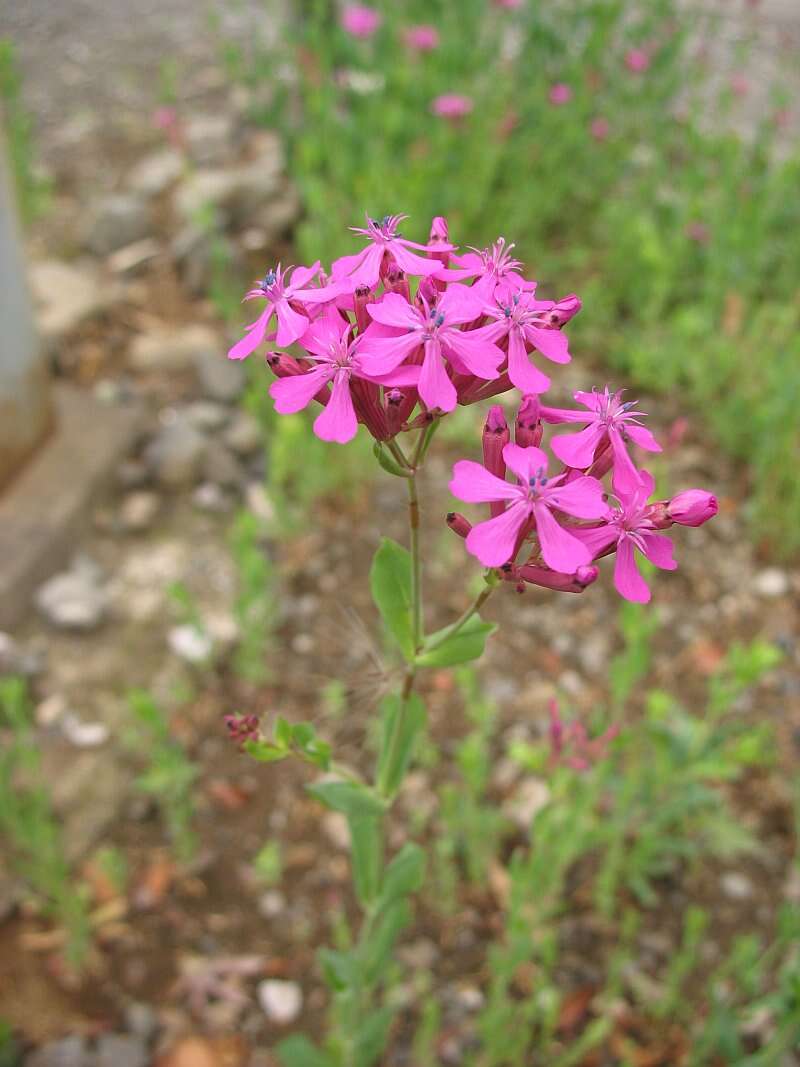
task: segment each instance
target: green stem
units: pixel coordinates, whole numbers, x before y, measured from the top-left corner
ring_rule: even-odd
[[[423,630],[423,616],[420,541],[419,535],[420,517],[418,491],[415,471],[407,481],[408,493],[408,511],[410,550],[412,573],[411,605],[412,617],[412,629],[415,652],[419,649],[422,642]]]
[[[432,651],[450,639],[461,630],[471,617],[477,613],[489,598],[499,582],[495,571],[489,571],[486,577],[486,586],[473,602],[451,626],[444,629],[437,640],[429,642],[426,647],[426,652]]]

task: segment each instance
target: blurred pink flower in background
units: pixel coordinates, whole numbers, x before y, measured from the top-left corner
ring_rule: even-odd
[[[773,115],[773,121],[776,127],[780,129],[785,129],[789,127],[791,119],[791,112],[786,106],[775,111]]]
[[[549,97],[550,103],[555,106],[560,106],[569,102],[572,98],[572,89],[567,85],[563,83],[557,83],[550,88]]]
[[[428,25],[417,25],[408,28],[404,34],[404,39],[405,43],[411,50],[421,52],[427,52],[435,50],[439,45],[440,41],[439,32],[434,26]]]
[[[474,103],[471,97],[461,94],[449,93],[440,95],[433,100],[431,106],[432,113],[440,117],[450,119],[461,119],[473,111]]]
[[[729,84],[732,91],[736,96],[743,97],[748,94],[750,87],[749,81],[742,72],[736,72],[731,76]]]
[[[632,48],[625,54],[625,64],[629,71],[636,73],[644,73],[649,67],[651,62],[649,53],[644,48]]]
[[[710,228],[704,223],[700,221],[692,221],[685,227],[685,232],[688,237],[699,244],[708,244],[711,236]]]
[[[184,146],[184,132],[178,108],[170,105],[161,105],[154,110],[151,121],[154,127],[164,132],[165,136],[175,149],[182,150]]]
[[[492,0],[495,6],[508,10],[514,10],[520,8],[526,0]]]
[[[605,117],[595,117],[590,124],[590,132],[592,137],[598,141],[603,141],[607,139],[610,133],[610,123]]]
[[[349,5],[342,11],[341,25],[348,33],[357,38],[366,39],[372,36],[377,30],[381,23],[381,15],[372,8],[361,5]]]

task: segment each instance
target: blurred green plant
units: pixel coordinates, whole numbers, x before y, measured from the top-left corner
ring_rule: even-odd
[[[275,626],[277,600],[274,569],[264,542],[263,522],[252,512],[242,508],[235,517],[230,535],[230,544],[237,576],[237,591],[234,603],[234,614],[238,629],[238,639],[233,658],[234,670],[238,676],[251,683],[259,683],[269,679],[268,643]]]
[[[0,121],[5,127],[11,170],[15,185],[20,213],[24,224],[29,224],[46,211],[51,193],[50,183],[38,172],[34,162],[33,133],[33,124],[22,100],[21,91],[21,80],[14,46],[11,40],[0,37]]]

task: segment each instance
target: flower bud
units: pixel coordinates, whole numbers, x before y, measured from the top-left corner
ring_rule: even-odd
[[[419,284],[416,298],[417,306],[424,309],[426,303],[429,309],[434,306],[438,300],[440,293],[434,281],[430,276],[423,277]]]
[[[494,405],[489,410],[483,431],[482,438],[484,465],[490,472],[501,479],[505,479],[506,473],[506,467],[502,453],[505,446],[510,440],[510,433],[503,409],[500,405]],[[501,501],[490,502],[490,510],[492,517],[502,514],[505,509],[505,503]]]
[[[597,579],[599,572],[598,568],[593,566],[582,566],[573,574],[563,574],[553,571],[545,566],[524,565],[516,570],[517,577],[528,583],[540,586],[554,591],[580,593]]]
[[[402,296],[406,301],[410,302],[410,293],[409,284],[405,272],[398,267],[393,266],[387,273],[384,279],[384,285],[386,293],[396,293]]]
[[[543,429],[540,418],[540,412],[541,406],[538,398],[534,393],[524,396],[519,408],[515,424],[515,442],[522,447],[539,447],[542,439]]]
[[[464,516],[459,513],[453,512],[449,512],[446,517],[447,524],[459,537],[466,538],[472,529],[472,525]]]
[[[449,245],[449,232],[446,218],[437,215],[432,221],[429,239],[429,245],[431,257],[440,261],[443,267],[448,267],[450,258],[450,247],[439,251],[435,246],[442,245]],[[444,283],[439,283],[439,288],[444,288]]]
[[[395,436],[399,431],[403,422],[403,405],[406,398],[402,390],[395,388],[384,391],[384,402],[387,426],[391,436]]]
[[[718,504],[716,497],[707,491],[696,489],[691,489],[679,493],[668,502],[666,511],[669,517],[677,524],[693,527],[697,527],[703,524],[717,514]]]
[[[549,324],[553,327],[560,328],[568,322],[581,310],[582,302],[576,294],[570,294],[556,302],[553,307],[549,312],[547,316]]]
[[[355,317],[359,333],[363,333],[372,321],[367,310],[367,304],[374,302],[374,296],[371,289],[365,285],[358,285],[354,292],[354,305]]]

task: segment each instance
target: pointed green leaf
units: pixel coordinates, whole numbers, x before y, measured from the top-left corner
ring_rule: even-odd
[[[413,625],[411,605],[412,575],[410,555],[405,548],[388,538],[384,538],[374,556],[370,574],[370,582],[372,595],[388,631],[408,661],[412,661],[414,654]]]
[[[381,827],[381,819],[377,816],[360,816],[348,818],[351,840],[351,856],[356,893],[360,902],[365,905],[372,902],[380,890],[383,851]]]
[[[315,1046],[309,1039],[301,1035],[293,1035],[279,1043],[277,1050],[278,1054],[283,1067],[334,1067],[332,1060]]]
[[[325,948],[321,948],[317,954],[326,983],[335,991],[339,991],[352,987],[356,984],[358,976],[357,962],[352,953]]]
[[[382,738],[377,773],[378,789],[384,796],[394,796],[406,772],[412,756],[414,743],[419,733],[424,727],[426,719],[425,706],[416,694],[412,693],[407,699],[401,725],[397,734],[396,725],[402,709],[401,698],[397,695],[391,695],[384,700],[382,708],[383,716]],[[397,739],[392,744],[392,737]]]
[[[392,901],[399,899],[419,890],[423,884],[425,868],[425,853],[417,844],[409,842],[404,845],[389,864],[384,875],[379,907],[383,908]]]
[[[355,1037],[355,1061],[358,1067],[373,1067],[384,1051],[388,1039],[389,1031],[396,1012],[395,1007],[389,1006],[378,1009],[366,1017],[361,1023]]]
[[[381,799],[367,787],[354,782],[340,781],[324,781],[306,786],[307,791],[328,808],[341,812],[349,817],[366,817],[384,814],[385,806]]]
[[[448,633],[453,627],[447,627],[429,636],[423,645],[422,652],[415,658],[416,665],[424,667],[444,667],[457,665],[477,659],[483,654],[487,638],[497,629],[496,624],[483,621],[478,615],[474,615],[456,632],[449,637]]]
[[[260,740],[249,740],[244,743],[244,750],[252,757],[258,761],[263,762],[270,762],[279,761],[288,757],[290,754],[286,749],[280,748],[269,742]]]

